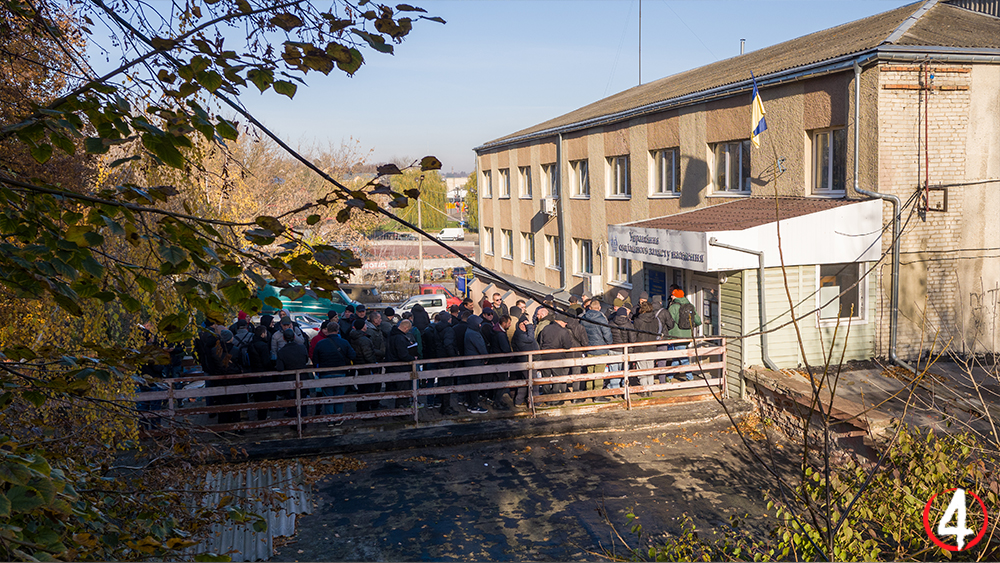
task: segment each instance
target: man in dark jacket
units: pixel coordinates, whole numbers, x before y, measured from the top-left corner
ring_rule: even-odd
[[[509,316],[509,310],[506,304],[502,300],[500,292],[495,292],[492,296],[492,300],[491,307],[496,313],[500,317],[505,316],[505,315]]]
[[[350,334],[353,329],[355,308],[353,305],[347,305],[339,320],[341,337],[349,338]]]
[[[534,328],[530,323],[530,319],[526,314],[522,314],[518,320],[511,343],[511,348],[513,352],[525,352],[539,350],[538,344],[534,337]],[[521,387],[517,389],[514,399],[514,407],[520,409],[526,408],[527,392],[527,387]],[[520,379],[527,379],[529,375],[527,370],[522,370],[512,374],[512,377]],[[529,359],[526,355],[513,358],[513,362],[525,362]]]
[[[276,366],[277,371],[298,370],[305,368],[309,363],[308,351],[305,345],[296,341],[296,336],[293,330],[290,328],[280,333],[285,343],[277,353]],[[281,398],[285,400],[294,398],[294,391],[284,391]],[[295,381],[295,376],[291,374],[279,377],[281,381]],[[288,408],[285,416],[292,417],[296,416],[295,408]],[[299,380],[313,379],[308,374],[300,374]]]
[[[248,350],[248,355],[250,363],[250,372],[265,372],[274,370],[274,363],[270,357],[269,327],[258,325],[254,330],[252,340]],[[253,392],[253,401],[258,403],[272,401],[277,398],[277,392],[273,391]],[[255,377],[252,382],[260,384],[274,382],[274,376]],[[266,408],[259,408],[257,412],[257,420],[266,420],[268,411]]]
[[[659,323],[653,312],[651,303],[643,300],[637,308],[637,314],[633,323],[636,331],[635,338],[637,342],[651,342],[659,339]],[[653,360],[636,360],[636,369],[643,370],[653,369],[654,364]],[[638,381],[640,386],[651,385],[653,381],[653,375],[640,375]],[[656,346],[643,346],[634,348],[635,353],[654,352]],[[649,396],[650,392],[644,392],[642,396]]]
[[[412,322],[403,319],[398,326],[391,327],[387,344],[386,361],[390,363],[395,362],[411,362],[415,360],[416,343],[411,340],[408,333],[412,327]],[[411,389],[409,380],[387,382],[386,391],[403,391]],[[395,373],[410,372],[411,366],[402,366],[386,367],[386,373]],[[409,400],[405,398],[395,398],[395,408],[409,408]]]
[[[667,329],[669,313],[667,308],[663,306],[663,297],[660,295],[654,295],[651,300],[653,308],[653,313],[658,322],[660,331],[659,340],[667,340]],[[661,344],[656,347],[656,351],[666,351],[671,349],[670,345],[666,344]],[[669,361],[664,359],[655,361],[655,367],[665,367]],[[658,376],[659,383],[665,383],[666,374],[662,374]]]
[[[507,329],[511,326],[512,322],[511,318],[507,315],[501,315],[498,324],[494,326],[491,336],[492,340],[492,344],[491,348],[494,354],[507,354],[512,352],[511,345],[507,335]],[[497,408],[501,410],[508,410],[514,405],[510,394],[510,390],[506,388],[496,389],[493,395],[493,401]],[[496,376],[495,380],[505,382],[509,380],[511,375],[510,372],[498,372]],[[495,363],[509,363],[513,361],[510,357],[494,359]]]
[[[322,331],[326,335],[316,346],[312,356],[313,364],[318,368],[341,368],[350,364],[358,355],[348,342],[339,335],[339,323],[328,321]],[[321,388],[321,396],[343,396],[346,392],[346,386]],[[343,403],[323,405],[323,415],[343,414]],[[323,379],[337,377],[346,377],[346,369],[336,369],[328,372],[318,372],[318,378]]]
[[[436,345],[436,357],[442,361],[435,363],[433,369],[451,369],[455,365],[452,359],[458,355],[455,343],[455,334],[451,323],[452,317],[448,312],[442,311],[436,315],[435,322],[428,328],[434,331],[434,337]],[[454,415],[459,413],[452,404],[451,393],[436,396],[436,401],[440,403],[440,413],[444,415]],[[438,379],[437,387],[453,386],[455,377],[443,377]]]
[[[570,310],[570,315],[563,317],[566,322],[566,328],[570,331],[573,341],[573,347],[585,347],[589,346],[589,338],[587,332],[578,317],[583,314],[583,308],[579,305],[571,305]],[[586,391],[589,382],[585,381],[572,382],[571,388],[573,392]],[[570,373],[575,375],[585,373],[584,367],[580,366],[575,366],[570,368]],[[577,352],[568,357],[584,357],[585,353]],[[583,403],[586,399],[581,398],[572,400],[575,403]]]
[[[612,334],[607,317],[601,311],[601,302],[595,298],[587,301],[588,309],[582,317],[582,324],[587,333],[588,339],[588,346],[604,346],[613,344]],[[590,373],[604,373],[607,366],[606,364],[596,364],[587,368]],[[601,356],[610,354],[608,349],[588,351],[587,356]],[[602,396],[594,398],[595,402],[605,402],[611,399]],[[595,389],[599,385],[595,380]],[[599,384],[603,387],[603,382]]]
[[[356,317],[350,336],[350,344],[356,353],[355,364],[360,365],[374,364],[380,360],[376,354],[376,350],[369,332],[365,330],[366,324],[365,319]],[[381,383],[358,384],[358,391],[362,394],[375,393],[381,391]],[[377,407],[379,401],[359,401],[356,406],[358,412],[367,412]],[[359,376],[371,375],[376,368],[363,368],[357,371]]]
[[[489,308],[483,310],[481,317],[481,323],[479,329],[483,337],[486,344],[487,354],[497,353],[493,350],[493,339],[492,335],[494,331],[494,320],[495,316],[493,310]]]
[[[556,314],[551,322],[539,332],[538,343],[541,350],[565,350],[573,346],[573,340],[572,335],[566,327],[566,321],[560,314]],[[541,377],[554,377],[568,375],[569,370],[565,367],[541,369]],[[543,385],[543,393],[548,394],[558,394],[567,392],[567,385],[563,383]],[[541,355],[541,360],[552,360],[565,359],[568,354],[564,352]],[[564,401],[556,401],[555,405],[562,405]]]
[[[459,316],[457,319],[453,318],[453,326],[455,337],[456,348],[459,356],[463,356],[466,355],[464,350],[465,332],[469,329],[468,320],[473,314],[467,310],[460,310]]]
[[[474,315],[467,317],[468,328],[464,332],[464,356],[479,356],[488,354],[487,347],[480,328],[482,320],[479,316]],[[479,404],[479,391],[468,391],[466,395],[467,411],[474,414],[483,414],[489,412]],[[458,385],[469,384],[479,384],[482,380],[482,374],[471,374],[458,377]],[[464,366],[469,367],[486,365],[486,358],[464,360]]]
[[[629,319],[629,309],[625,307],[620,299],[615,300],[616,309],[609,319],[611,327],[612,339],[612,344],[626,344],[635,342],[635,335],[631,321]],[[608,388],[616,389],[621,388],[622,378],[608,380]],[[622,363],[615,363],[608,366],[608,371],[621,371],[625,368]],[[618,354],[622,354],[622,348],[616,348],[613,353]]]

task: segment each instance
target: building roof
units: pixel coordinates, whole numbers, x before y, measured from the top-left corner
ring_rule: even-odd
[[[1000,48],[1000,18],[931,0],[902,7],[697,68],[628,89],[558,117],[486,143],[481,149],[518,141],[531,135],[665,102],[716,88],[739,84],[743,88],[753,72],[758,78],[867,51],[883,45],[914,46],[942,46],[956,48]]]
[[[867,200],[824,199],[801,197],[778,197],[777,206],[774,197],[746,197],[729,202],[662,217],[649,219],[628,224],[628,227],[695,232],[730,231],[742,230],[774,222],[861,202]]]

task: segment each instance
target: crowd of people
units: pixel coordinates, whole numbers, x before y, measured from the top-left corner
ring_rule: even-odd
[[[651,299],[644,292],[634,308],[628,296],[621,292],[609,305],[597,298],[571,297],[569,307],[557,312],[550,294],[530,317],[523,299],[508,308],[498,292],[476,304],[470,297],[431,317],[420,304],[398,316],[392,308],[368,309],[364,305],[348,306],[342,315],[330,310],[318,333],[310,339],[285,311],[261,316],[256,326],[241,312],[236,323],[228,327],[207,322],[195,342],[195,354],[206,374],[215,375],[310,369],[308,377],[320,379],[410,371],[410,365],[374,367],[370,364],[435,360],[421,365],[428,370],[522,362],[527,356],[492,358],[488,356],[540,350],[568,350],[545,355],[546,360],[572,357],[571,348],[657,341],[672,338],[689,338],[702,319],[679,287],[673,286],[666,305],[658,294]],[[439,409],[442,415],[456,415],[460,406],[475,414],[487,413],[486,405],[498,410],[527,409],[527,387],[494,390],[422,395],[420,407]],[[527,370],[514,370],[420,380],[423,387],[441,387],[528,378]],[[623,371],[621,362],[578,367],[540,369],[539,377]],[[340,396],[352,391],[364,395],[382,391],[382,383],[367,383],[354,386],[332,386],[315,389],[315,395]],[[602,384],[602,379],[541,386],[542,395],[586,390]],[[209,381],[210,386],[294,380],[294,375],[282,375]],[[263,403],[294,398],[294,390],[252,393],[251,401]],[[247,396],[210,397],[210,406],[246,402]],[[319,405],[315,414],[342,414],[344,403]],[[385,383],[386,392],[410,390],[410,380]],[[356,401],[357,412],[380,409],[380,401]],[[219,423],[239,422],[240,412],[220,412]],[[607,378],[602,385],[619,389],[623,378]],[[596,349],[585,353],[590,357],[612,354],[611,349]],[[409,398],[396,398],[394,408],[410,408]],[[653,360],[639,360],[635,369],[652,369]],[[640,375],[638,385],[653,384],[653,375]],[[257,421],[268,418],[268,408],[257,410]],[[653,351],[657,346],[633,348],[637,352]],[[661,348],[684,349],[684,342]],[[296,416],[295,409],[285,409],[285,416]],[[676,365],[688,363],[685,358],[672,361]],[[690,381],[692,372],[677,376]],[[608,397],[595,397],[594,401],[610,401]]]

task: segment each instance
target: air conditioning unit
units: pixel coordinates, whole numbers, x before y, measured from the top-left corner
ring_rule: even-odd
[[[582,291],[592,296],[603,293],[603,289],[602,276],[599,274],[592,274],[583,278]]]
[[[556,201],[552,198],[541,198],[541,213],[548,215],[556,215]]]

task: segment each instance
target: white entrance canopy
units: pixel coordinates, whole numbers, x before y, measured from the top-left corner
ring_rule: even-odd
[[[779,228],[784,264],[790,266],[876,261],[881,257],[882,200],[852,200],[784,197],[776,198],[754,198],[741,199],[668,216],[608,227],[609,255],[615,257],[702,272],[741,270],[758,267],[758,258],[754,255],[709,245],[709,240],[754,251],[764,251],[764,267],[781,266],[778,239]]]

